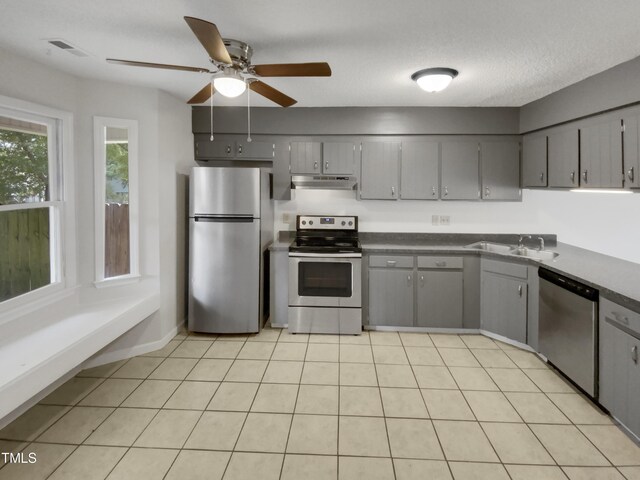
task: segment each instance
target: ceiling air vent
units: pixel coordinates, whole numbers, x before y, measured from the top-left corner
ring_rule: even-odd
[[[89,54],[75,46],[66,41],[62,39],[50,39],[46,41],[52,45],[74,55],[80,57],[88,57]]]

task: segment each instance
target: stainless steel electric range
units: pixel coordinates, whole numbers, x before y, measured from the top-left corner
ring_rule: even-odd
[[[298,215],[296,222],[296,236],[289,249],[289,292],[288,329],[292,333],[360,334],[362,330],[362,310],[361,277],[362,251],[358,237],[358,218],[354,216],[308,216]]]

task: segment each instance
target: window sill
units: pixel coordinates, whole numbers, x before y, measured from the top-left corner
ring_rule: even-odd
[[[130,284],[139,283],[141,280],[141,276],[136,274],[137,275],[127,275],[109,278],[94,282],[94,287],[99,289],[109,287],[116,286],[120,286]]]

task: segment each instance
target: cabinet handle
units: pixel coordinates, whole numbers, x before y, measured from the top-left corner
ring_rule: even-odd
[[[327,160],[325,163],[325,170],[328,170],[329,168],[329,163]]]
[[[631,355],[632,361],[636,364],[638,364],[638,349],[637,345],[634,345],[631,350]]]
[[[627,175],[627,176],[630,182],[634,182],[634,167],[632,167],[628,170]]]
[[[544,172],[541,172],[540,175],[540,182],[543,183],[544,181]]]
[[[522,285],[519,285],[518,288],[518,293],[521,298],[523,293],[523,289]]]
[[[573,185],[574,182],[575,184],[575,171],[572,171],[570,175],[570,179]]]
[[[435,198],[436,194],[436,190],[434,185],[432,188],[432,196],[434,196]]]
[[[391,188],[391,195],[394,196],[395,196],[395,188],[393,185]]]
[[[407,278],[408,283],[411,283],[412,277],[411,275],[408,275]]]
[[[231,145],[227,145],[226,149],[226,153],[229,154],[231,154],[232,148],[231,150]]]
[[[448,196],[448,187],[445,186],[444,191],[444,195],[445,197]]]
[[[316,160],[313,165],[314,170],[317,170],[318,168],[318,163]]]
[[[585,184],[589,183],[588,182],[588,170],[584,170],[582,177]]]
[[[437,267],[446,267],[447,263],[446,261],[436,261],[435,263]]]
[[[387,260],[387,266],[395,266],[397,262],[398,261],[391,260]]]
[[[485,187],[485,195],[486,197],[490,196],[490,189],[489,187]]]
[[[421,286],[424,286],[425,279],[423,274],[422,276],[421,274],[420,278]]]

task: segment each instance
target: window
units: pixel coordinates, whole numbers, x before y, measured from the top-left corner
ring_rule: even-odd
[[[61,210],[62,206],[60,134],[61,120],[54,118],[0,107],[0,304],[7,301],[45,287],[61,283]]]
[[[138,228],[137,181],[137,121],[98,117],[94,117],[96,212],[96,285],[101,286],[107,279],[112,284],[114,279],[129,280],[138,276]]]

